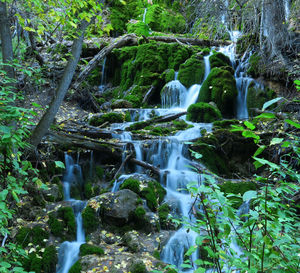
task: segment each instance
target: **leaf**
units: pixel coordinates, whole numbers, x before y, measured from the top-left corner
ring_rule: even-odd
[[[197,268],[194,272],[195,273],[205,273],[206,271],[206,269],[201,267]]]
[[[243,196],[243,201],[245,202],[257,197],[257,192],[255,191],[250,190],[250,191],[245,192]]]
[[[285,122],[297,128],[298,129],[300,129],[300,124],[291,120],[287,119],[286,118]]]
[[[258,162],[263,165],[267,165],[273,169],[275,170],[279,170],[280,168],[278,165],[267,160],[255,157],[255,156],[252,157]]]
[[[254,130],[256,128],[254,124],[248,121],[244,121],[245,126],[251,130]]]
[[[59,168],[63,168],[64,170],[65,166],[64,163],[60,161],[55,161],[55,167]]]
[[[254,118],[266,119],[269,119],[276,118],[275,114],[271,113],[263,113],[259,115]]]
[[[262,112],[263,111],[269,107],[270,106],[276,103],[282,99],[283,99],[282,97],[278,97],[278,98],[273,99],[269,101],[268,101],[265,103],[264,104],[262,108]]]
[[[279,144],[283,141],[283,138],[273,138],[271,141],[270,145],[274,145]]]
[[[244,131],[243,131],[242,135],[247,138],[251,138],[259,140],[260,138],[260,137],[251,131],[246,130]]]
[[[0,201],[4,201],[5,200],[8,193],[8,191],[9,190],[5,189],[1,191],[0,194]]]
[[[189,256],[197,250],[197,246],[191,246],[187,251],[185,254],[185,255]]]
[[[11,192],[14,199],[18,204],[20,201],[18,196],[16,192],[14,191]]]
[[[263,145],[259,147],[256,151],[254,155],[255,157],[259,155],[265,150],[266,146],[264,145]]]

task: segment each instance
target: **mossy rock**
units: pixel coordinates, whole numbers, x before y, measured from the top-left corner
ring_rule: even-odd
[[[233,116],[235,107],[236,99],[238,92],[236,86],[236,82],[234,77],[228,70],[221,68],[213,68],[209,74],[207,78],[202,85],[198,98],[198,102],[214,102],[221,111],[222,115],[229,116]]]
[[[141,106],[145,95],[151,87],[150,85],[144,86],[139,86],[135,85],[128,91],[126,96],[123,98],[126,100],[134,107],[137,108]],[[149,83],[150,82],[146,83],[149,84]]]
[[[220,190],[226,194],[232,194],[239,195],[242,197],[241,198],[230,197],[230,199],[234,201],[234,202],[233,206],[238,209],[242,204],[243,202],[242,198],[243,194],[248,191],[251,190],[257,190],[257,184],[256,184],[252,182],[241,182],[237,183],[229,181],[227,181],[222,184],[220,184]]]
[[[62,220],[58,220],[55,214],[56,213],[50,213],[48,222],[51,232],[53,235],[58,237],[61,236],[64,230],[64,222]]]
[[[124,122],[124,115],[120,113],[119,113],[109,112],[111,113],[106,113],[100,116],[96,116],[92,117],[89,121],[89,124],[93,126],[99,126],[106,122],[113,123],[120,123]]]
[[[102,179],[104,175],[104,169],[100,166],[99,165],[95,167],[96,174],[99,179]]]
[[[200,84],[202,81],[204,77],[205,72],[205,68],[203,59],[202,55],[196,55],[198,56],[193,56],[187,60],[186,61],[185,63],[181,64],[179,68],[178,79],[185,87],[189,88],[191,85],[196,84]]]
[[[145,265],[142,260],[136,260],[138,261],[134,261],[132,265],[130,266],[129,271],[132,273],[146,273],[148,272]]]
[[[134,214],[134,218],[138,221],[143,221],[145,218],[146,212],[144,208],[142,207],[144,206],[138,206],[135,211]]]
[[[33,243],[35,245],[45,246],[45,240],[49,239],[49,233],[41,227],[40,226],[36,226],[31,228],[28,227],[24,227],[20,228],[16,236],[16,242],[23,247],[26,247],[29,243]]]
[[[43,272],[48,273],[52,273],[56,271],[56,265],[58,261],[58,257],[56,247],[53,245],[46,247],[43,253],[42,258],[42,264]]]
[[[80,261],[77,261],[77,263],[76,261],[70,269],[68,273],[81,273],[82,269],[82,267]]]
[[[220,52],[216,52],[209,57],[209,58],[211,69],[217,67],[227,66],[231,67],[231,62],[228,56],[227,56]]]
[[[219,120],[222,118],[221,112],[215,107],[212,105],[208,103],[202,102],[198,102],[200,103],[193,104],[188,107],[187,112],[187,120],[195,122],[202,122],[209,123],[214,121]]]
[[[96,216],[96,211],[91,207],[90,206],[86,206],[82,213],[83,226],[85,230],[87,233],[91,233],[97,229],[99,225],[99,221],[97,215]]]
[[[214,173],[219,174],[224,174],[228,176],[230,175],[230,173],[228,167],[224,158],[219,155],[219,153],[214,146],[203,142],[200,140],[193,144],[191,148],[195,151],[201,154],[203,156],[200,158],[200,162],[204,164],[208,169]]]
[[[256,86],[254,82],[250,83],[250,84],[248,88],[247,99],[247,103],[248,113],[251,115],[255,114],[252,109],[257,108],[257,109],[261,109],[265,102],[266,102],[276,97],[276,93],[273,90],[269,89],[265,89],[267,90],[262,89],[258,86]]]
[[[240,121],[239,120],[231,119],[227,120],[229,119],[225,119],[223,120],[214,121],[213,124],[213,128],[216,129],[230,129],[231,127],[231,125],[239,125],[240,123]]]
[[[165,70],[161,76],[162,79],[167,83],[175,79],[175,70],[173,69],[167,69],[166,72]]]
[[[166,203],[164,204],[162,204],[158,209],[158,213],[161,227],[163,228],[167,228],[167,224],[168,216],[170,212],[170,206]]]
[[[76,236],[76,222],[74,212],[72,208],[70,207],[62,207],[58,209],[57,213],[59,218],[63,219],[63,220],[65,224],[65,228],[67,228],[67,233],[71,236]]]
[[[138,194],[140,193],[140,181],[137,179],[131,178],[126,179],[122,184],[121,183],[120,190],[124,189],[128,189]]]
[[[247,71],[248,74],[255,78],[259,76],[261,72],[261,68],[262,66],[261,61],[261,57],[258,53],[254,53],[249,59],[249,67]]]
[[[166,190],[156,181],[150,181],[149,183],[148,181],[148,186],[144,188],[143,189],[140,194],[145,200],[146,198],[147,205],[152,211],[156,211],[158,206],[158,204],[162,202],[166,194]]]
[[[97,246],[92,245],[85,243],[87,244],[82,244],[80,247],[80,256],[92,255],[95,254],[100,256],[104,255],[104,250],[101,248]]]
[[[145,37],[149,36],[150,30],[149,26],[145,23],[140,21],[132,20],[130,20],[127,24],[126,26],[128,34],[129,33],[134,33],[139,36],[145,36]]]

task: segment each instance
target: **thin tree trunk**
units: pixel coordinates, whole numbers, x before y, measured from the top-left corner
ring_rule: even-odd
[[[83,41],[84,37],[84,33],[89,23],[85,21],[83,21],[80,26],[79,31],[79,37],[74,40],[72,47],[72,53],[69,60],[64,72],[63,77],[49,106],[49,107],[38,124],[35,128],[30,138],[29,142],[35,147],[40,143],[43,137],[47,132],[49,127],[52,123],[67,92],[70,85],[81,54]]]
[[[0,32],[2,44],[2,53],[3,63],[10,63],[13,59],[13,49],[11,35],[10,30],[9,19],[7,15],[7,9],[6,2],[1,2],[0,0]],[[7,74],[7,76],[13,79],[15,78],[15,74],[14,69],[12,66],[5,65],[4,68]]]

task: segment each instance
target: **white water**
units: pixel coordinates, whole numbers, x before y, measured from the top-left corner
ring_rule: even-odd
[[[143,16],[143,23],[145,23],[147,11],[147,8],[145,8]]]
[[[84,208],[87,203],[84,201],[72,199],[70,195],[70,190],[72,183],[76,183],[77,180],[82,181],[82,177],[81,168],[78,164],[74,164],[73,158],[66,153],[65,158],[66,172],[64,176],[63,186],[64,190],[64,200],[69,201],[73,209],[75,215],[76,223],[76,241],[71,241],[73,242],[66,241],[61,244],[59,248],[58,255],[58,262],[56,270],[56,273],[68,273],[73,264],[79,259],[79,252],[81,244],[85,243],[85,235],[83,227],[81,212]]]
[[[284,0],[285,15],[285,17],[286,23],[289,19],[290,13],[290,0]]]
[[[103,93],[103,92],[105,88],[105,69],[106,61],[106,57],[105,57],[102,64],[102,69],[101,78],[101,82],[99,88],[99,92],[102,93]]]

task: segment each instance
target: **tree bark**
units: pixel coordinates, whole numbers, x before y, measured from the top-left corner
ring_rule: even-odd
[[[72,47],[72,53],[65,69],[62,79],[50,104],[49,107],[38,124],[35,128],[30,138],[29,142],[35,147],[40,143],[43,137],[47,132],[49,127],[52,123],[67,92],[70,85],[81,54],[83,41],[84,37],[84,33],[89,23],[83,20],[79,28],[79,37],[74,40]]]
[[[6,2],[1,2],[0,0],[0,32],[2,44],[2,53],[3,63],[10,63],[13,59],[13,51],[12,40],[11,36],[10,29],[9,19],[7,15],[7,9]],[[14,69],[12,66],[6,65],[4,67],[4,71],[6,71],[8,78],[9,76],[12,80],[13,79],[15,78],[15,74]]]
[[[118,48],[129,44],[132,44],[136,45],[137,43],[137,36],[134,34],[128,34],[120,38],[115,39],[115,41],[111,44],[105,47],[96,55],[94,57],[88,64],[85,68],[79,75],[76,80],[76,82],[71,86],[76,90],[94,68],[98,65],[100,61],[108,55],[114,48]]]

